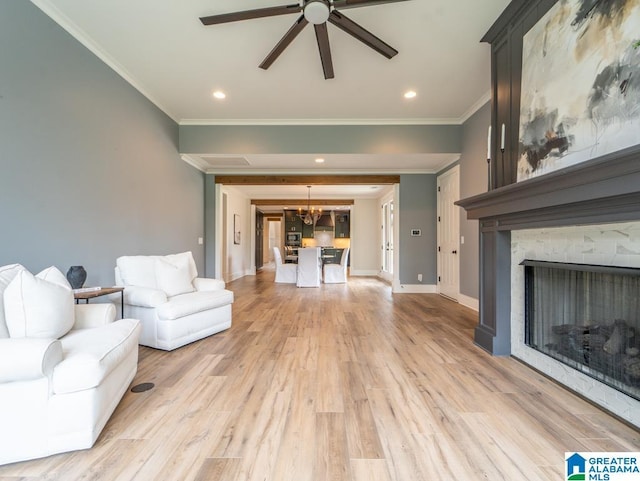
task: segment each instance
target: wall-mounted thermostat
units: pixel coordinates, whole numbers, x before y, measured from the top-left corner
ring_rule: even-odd
[[[411,229],[411,236],[421,236],[421,229]]]

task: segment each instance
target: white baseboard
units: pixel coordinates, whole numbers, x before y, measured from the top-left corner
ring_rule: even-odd
[[[378,276],[379,271],[375,270],[356,270],[350,269],[349,274],[351,276],[364,276],[368,277],[373,276]]]
[[[227,280],[225,281],[227,282],[231,282],[235,280],[239,279],[247,275],[251,275],[246,270],[244,271],[237,271],[231,274],[230,278]]]
[[[437,285],[413,284],[394,284],[392,289],[393,293],[437,293]]]
[[[461,294],[459,294],[458,299],[459,304],[460,304],[469,308],[477,312],[479,311],[479,300],[475,298]]]

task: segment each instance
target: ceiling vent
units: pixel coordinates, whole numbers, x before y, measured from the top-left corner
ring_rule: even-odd
[[[199,158],[207,165],[212,168],[219,168],[223,167],[227,168],[234,167],[245,167],[250,165],[247,159],[243,157],[227,157],[217,156],[203,155]]]

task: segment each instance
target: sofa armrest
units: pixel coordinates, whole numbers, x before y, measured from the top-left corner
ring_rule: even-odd
[[[54,368],[63,358],[62,346],[59,340],[51,339],[21,338],[2,338],[0,342],[0,383],[23,381],[28,381],[48,376],[52,373]]]
[[[165,292],[159,289],[135,286],[126,286],[124,292],[124,303],[130,305],[153,308],[158,306],[167,302],[167,296]]]
[[[225,283],[223,280],[210,278],[195,278],[193,282],[194,287],[198,291],[207,291],[220,290],[225,289]]]
[[[82,329],[93,328],[108,324],[114,321],[116,317],[116,311],[115,306],[111,303],[99,303],[95,304],[75,304],[75,320],[73,329]]]

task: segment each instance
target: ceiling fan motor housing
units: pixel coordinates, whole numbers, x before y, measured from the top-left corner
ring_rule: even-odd
[[[325,0],[311,0],[305,4],[304,9],[304,16],[307,21],[312,24],[317,25],[325,23],[328,19],[330,14],[330,10],[329,3]]]

